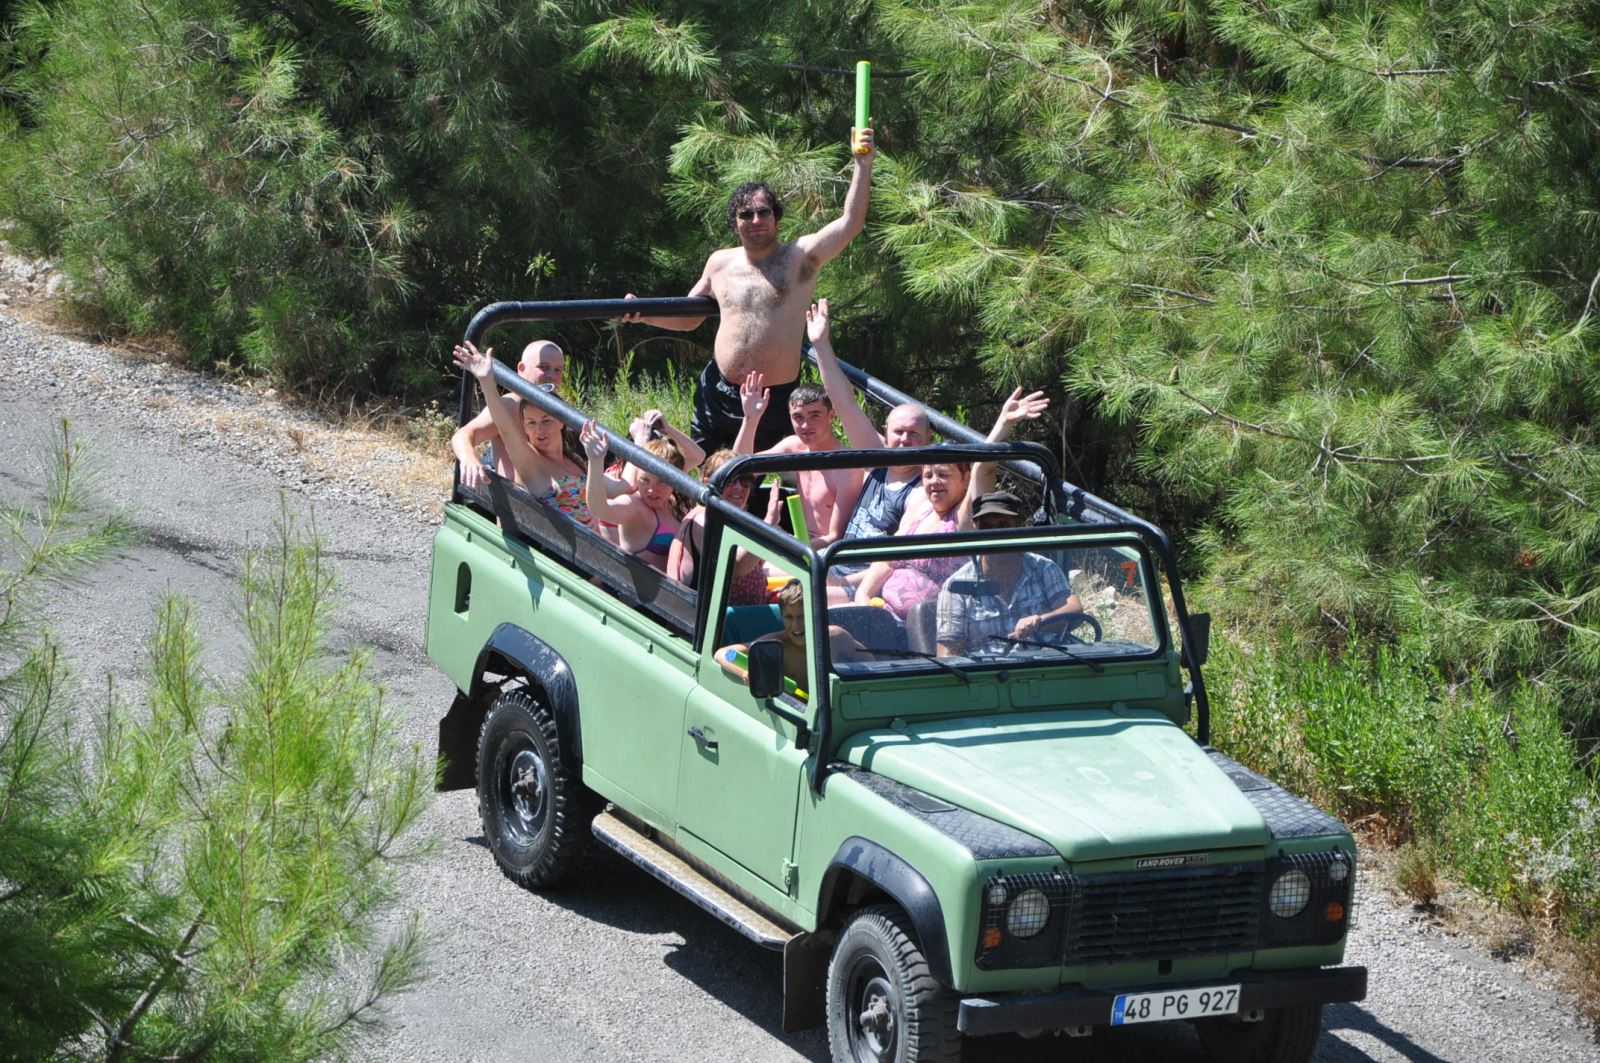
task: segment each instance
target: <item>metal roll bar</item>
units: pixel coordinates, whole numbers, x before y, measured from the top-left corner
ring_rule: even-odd
[[[1179,628],[1181,660],[1189,676],[1196,713],[1197,741],[1209,745],[1209,700],[1190,632],[1190,620],[1171,538],[1157,526],[1061,478],[1055,455],[1036,443],[989,444],[982,434],[841,359],[839,364],[853,384],[883,408],[912,403],[926,409],[930,425],[953,442],[936,447],[903,449],[896,457],[923,457],[926,462],[957,460],[996,461],[1045,489],[1046,504],[1082,523],[1124,525],[1136,530],[1154,549],[1165,571]],[[738,471],[758,472],[851,467],[871,468],[882,463],[880,451],[841,450],[819,454],[745,456],[728,463],[704,484],[635,444],[624,435],[608,430],[609,446],[626,461],[671,484],[683,496],[716,511],[727,523],[805,565],[814,590],[824,585],[828,555],[820,555],[806,541],[787,534],[721,499],[720,487]],[[612,319],[636,313],[654,316],[705,317],[719,314],[717,301],[707,297],[653,297],[647,298],[494,303],[475,313],[462,339],[479,346],[491,330],[504,324],[541,321]],[[577,431],[587,418],[563,400],[524,381],[510,366],[496,360],[493,372],[499,386],[524,398]],[[825,772],[822,762],[831,733],[831,707],[826,683],[817,697],[818,757],[811,781],[819,792]],[[457,424],[465,424],[471,416],[474,379],[464,371]],[[815,647],[827,643],[823,609],[814,609],[810,637]],[[697,604],[697,639],[705,635],[708,605]],[[457,468],[452,501],[462,501]],[[707,541],[707,556],[713,556],[719,544]]]

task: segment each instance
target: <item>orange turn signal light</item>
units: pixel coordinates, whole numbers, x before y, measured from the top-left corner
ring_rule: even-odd
[[[983,948],[995,948],[999,946],[1001,942],[1001,932],[1000,928],[996,926],[987,928],[983,931],[981,941]]]
[[[1328,923],[1336,923],[1342,921],[1345,916],[1345,908],[1343,904],[1337,901],[1329,901],[1325,907],[1325,918]]]

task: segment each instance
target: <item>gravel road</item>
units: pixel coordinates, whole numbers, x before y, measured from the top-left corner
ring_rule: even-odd
[[[314,517],[341,575],[340,640],[369,646],[411,738],[430,748],[453,689],[423,653],[424,598],[430,538],[448,465],[412,456],[375,435],[338,431],[279,403],[275,396],[70,339],[0,312],[0,499],[11,504],[40,494],[40,455],[63,416],[105,465],[104,499],[130,509],[142,539],[57,603],[52,620],[75,657],[86,690],[101,690],[107,676],[127,694],[139,691],[142,647],[153,626],[153,602],[170,589],[198,599],[214,671],[226,675],[241,644],[231,612],[242,545],[270,534],[283,497],[293,512]],[[619,860],[603,856],[580,889],[535,897],[502,879],[482,842],[471,793],[440,794],[420,824],[436,848],[405,873],[410,904],[422,912],[432,940],[429,978],[392,1004],[390,1025],[367,1048],[380,1060],[826,1060],[821,1032],[786,1035],[779,1030],[780,966],[777,956],[749,944]],[[1561,997],[1525,972],[1392,903],[1381,882],[1364,880],[1349,959],[1372,970],[1368,1001],[1329,1008],[1317,1061],[1600,1061],[1595,1041]],[[1168,1063],[1201,1058],[1189,1029],[1135,1028],[1080,1040],[996,1038],[968,1043],[968,1061],[1069,1059]]]

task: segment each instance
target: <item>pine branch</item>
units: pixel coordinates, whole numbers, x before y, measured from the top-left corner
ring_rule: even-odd
[[[125,1050],[134,1047],[127,1039],[138,1022],[153,1004],[176,969],[188,961],[185,952],[203,925],[203,912],[196,916],[179,942],[135,1004],[130,1012],[111,1034],[105,1059],[107,1063],[118,1063],[125,1058]]]
[[[1335,462],[1346,462],[1398,466],[1422,476],[1421,471],[1410,466],[1447,460],[1455,455],[1444,454],[1397,457],[1364,454],[1345,447],[1329,447],[1326,442],[1315,442],[1304,437],[1236,417],[1208,403],[1178,386],[1170,385],[1176,393],[1203,409],[1207,414],[1233,426],[1258,434],[1300,444]]]
[[[1024,64],[1040,74],[1084,88],[1094,94],[1100,103],[1109,103],[1132,110],[1139,110],[1138,105],[1119,95],[1120,90],[1103,90],[1083,79],[1053,70],[1017,52],[983,38],[944,13],[941,9],[935,8],[934,13],[951,25],[957,35],[992,53]],[[1378,156],[1349,149],[1339,149],[1343,154],[1386,169],[1409,168],[1437,168],[1459,165],[1466,148],[1452,148],[1450,155],[1442,157],[1408,155],[1397,157]],[[1236,122],[1200,116],[1172,110],[1164,110],[1166,117],[1178,122],[1223,129],[1246,137],[1265,140],[1280,144],[1284,142],[1284,136]]]
[[[856,71],[852,68],[840,68],[797,63],[783,63],[778,65],[779,69],[790,71],[834,75],[853,76]],[[908,70],[882,71],[874,68],[871,75],[873,80],[892,79],[905,79],[914,75],[916,71]]]

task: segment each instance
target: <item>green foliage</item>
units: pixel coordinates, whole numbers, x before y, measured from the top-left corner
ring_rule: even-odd
[[[44,592],[60,586],[127,535],[123,521],[85,521],[81,452],[67,444],[45,509],[33,517],[12,516],[3,573],[5,613],[0,635],[0,949],[0,1059],[187,1058],[313,1059],[342,1054],[383,996],[406,985],[419,967],[419,936],[414,924],[379,943],[378,924],[395,896],[394,864],[405,854],[400,840],[425,804],[431,778],[424,758],[394,737],[399,731],[360,654],[340,665],[324,662],[332,583],[318,547],[284,522],[271,546],[251,552],[243,578],[242,617],[252,652],[243,677],[224,684],[204,674],[194,604],[174,596],[160,603],[147,672],[148,694],[137,711],[115,699],[92,715],[79,706],[58,643],[20,623]]]
[[[1600,117],[1592,60],[1600,27],[1593,5],[1556,2],[1517,5],[1421,4],[1092,3],[1069,9],[986,0],[957,6],[907,2],[880,4],[882,23],[918,74],[916,165],[930,185],[879,183],[880,240],[910,294],[980,328],[979,354],[996,374],[1057,373],[1100,426],[1081,435],[1091,480],[1132,501],[1145,493],[1201,547],[1217,609],[1266,635],[1287,622],[1313,638],[1341,640],[1346,629],[1406,633],[1429,659],[1448,664],[1451,680],[1539,675],[1573,719],[1593,727],[1600,669],[1600,608],[1593,593],[1600,481],[1593,431],[1597,193],[1592,131]],[[986,197],[1014,208],[972,215]]]
[[[1478,681],[1452,684],[1412,645],[1397,649],[1356,639],[1340,656],[1276,646],[1271,652],[1253,651],[1221,639],[1213,641],[1212,694],[1220,706],[1212,718],[1215,743],[1295,789],[1313,795],[1349,821],[1374,817],[1402,838],[1410,839],[1419,883],[1430,878],[1433,863],[1527,916],[1561,917],[1580,934],[1600,934],[1600,787],[1588,772],[1573,767],[1579,754],[1548,689],[1520,684],[1498,690]]]

